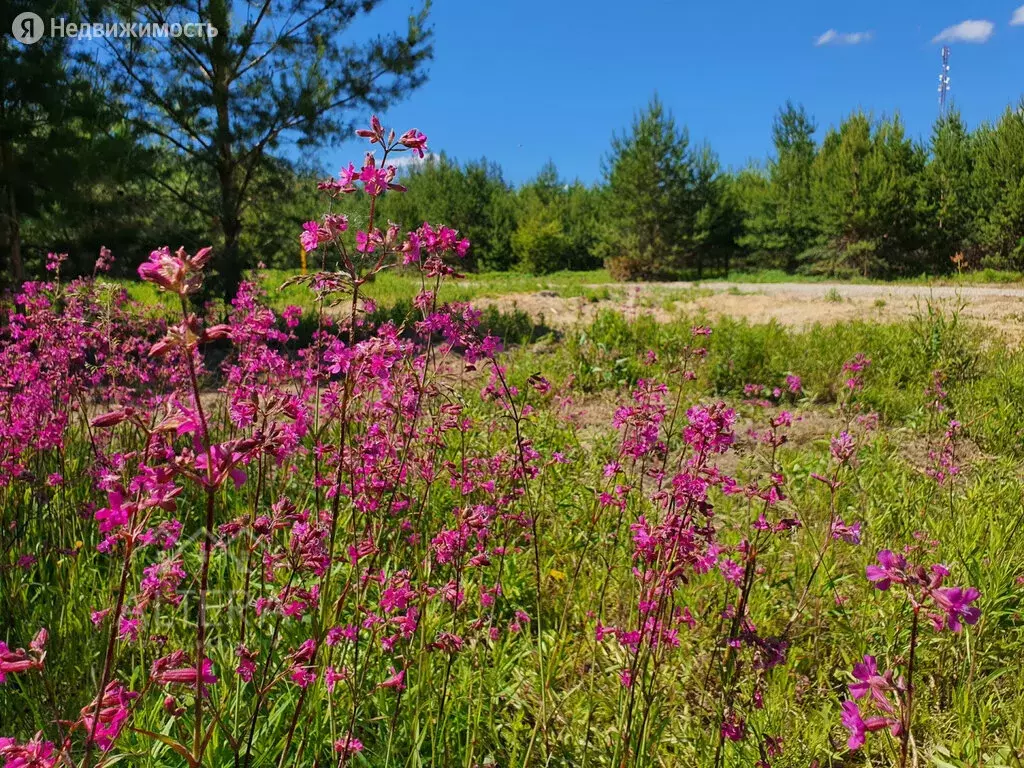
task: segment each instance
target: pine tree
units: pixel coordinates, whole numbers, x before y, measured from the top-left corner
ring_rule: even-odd
[[[778,255],[785,251],[787,243],[777,225],[775,202],[767,170],[756,165],[751,165],[732,176],[731,193],[740,221],[740,226],[736,241],[743,259],[740,268],[777,268],[783,266]]]
[[[512,247],[519,267],[527,272],[539,274],[562,270],[580,270],[599,266],[600,262],[594,255],[599,207],[598,193],[577,181],[570,184],[561,179],[553,162],[549,161],[534,179],[522,186],[515,197],[517,210],[515,232],[512,236]]]
[[[1019,269],[1024,268],[1024,100],[1017,109],[1007,109],[995,127],[984,126],[977,131],[976,156],[972,177],[977,195],[977,214],[976,223],[980,248],[984,254],[982,264],[993,267]]]
[[[43,4],[14,0],[0,7],[0,131],[0,250],[15,284],[25,277],[27,261],[40,266],[47,250],[65,249],[81,242],[84,229],[110,222],[125,205],[115,187],[131,178],[135,139],[101,92],[96,89],[83,63],[73,55],[69,38],[45,34],[33,44],[18,43],[10,33],[14,18],[24,11],[33,11],[47,19],[66,17],[75,6],[65,0],[56,0]],[[93,262],[99,246],[89,254]]]
[[[609,268],[617,277],[625,279],[648,279],[669,275],[686,265],[686,255],[690,250],[695,217],[695,174],[687,130],[678,126],[658,98],[654,97],[643,111],[634,118],[629,134],[613,137],[611,154],[606,162],[607,202],[602,232],[601,251]]]
[[[812,167],[816,153],[816,147],[813,136],[817,126],[803,108],[788,102],[773,121],[772,134],[775,155],[769,164],[769,175],[775,219],[777,250],[787,270],[792,271],[797,267],[797,258],[811,243],[816,233],[811,206],[811,189]]]
[[[757,266],[781,268],[791,271],[796,270],[799,256],[812,244],[817,233],[811,202],[812,168],[817,150],[813,136],[817,126],[803,108],[788,101],[772,121],[772,139],[774,152],[765,169],[750,167],[736,177],[735,200],[743,220],[737,239]]]
[[[936,120],[932,130],[928,161],[922,177],[922,215],[926,225],[928,247],[931,257],[928,266],[934,271],[942,271],[949,268],[957,254],[961,254],[960,264],[975,262],[972,254],[975,237],[975,203],[973,189],[974,150],[971,135],[958,110],[952,109]]]
[[[813,165],[812,192],[813,213],[820,225],[819,246],[808,254],[811,258],[806,267],[811,271],[835,274],[881,275],[901,271],[907,260],[907,255],[920,247],[917,211],[917,186],[924,163],[924,152],[906,137],[902,122],[898,117],[875,124],[863,112],[856,112],[843,121],[838,130],[829,130]]]
[[[129,1],[115,4],[104,24],[127,19],[145,25],[185,24],[215,28],[216,34],[102,38],[103,54],[114,90],[123,96],[130,118],[154,140],[170,145],[194,168],[201,169],[213,198],[163,182],[181,201],[220,229],[221,238],[215,262],[226,299],[232,296],[250,255],[240,251],[245,212],[255,199],[253,185],[285,145],[308,149],[347,135],[356,110],[363,121],[367,110],[382,110],[425,81],[424,66],[432,55],[431,30],[426,26],[429,3],[400,32],[355,40],[344,36],[356,20],[372,12],[381,0],[238,0],[171,0],[139,5]]]
[[[732,195],[728,177],[721,172],[717,156],[705,143],[693,153],[694,181],[693,203],[694,207],[693,230],[690,236],[690,251],[685,265],[696,270],[697,279],[703,278],[706,269],[718,266],[727,268],[728,260],[735,248],[735,242],[740,232],[739,214]]]

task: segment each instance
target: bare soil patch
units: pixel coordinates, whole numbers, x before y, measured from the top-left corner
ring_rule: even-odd
[[[658,298],[658,292],[643,286],[623,286],[610,289],[610,298],[604,299],[589,297],[561,297],[554,291],[542,291],[535,293],[516,293],[494,298],[475,299],[473,303],[480,306],[493,306],[502,311],[520,310],[530,315],[534,320],[554,328],[563,328],[573,325],[592,321],[599,311],[610,308],[621,312],[632,319],[646,314],[653,317],[659,322],[667,322],[673,319],[675,313],[672,309],[652,303]]]
[[[929,306],[944,312],[959,311],[962,318],[994,332],[1008,343],[1018,345],[1024,342],[1024,288],[996,286],[962,286],[859,285],[814,283],[748,284],[714,283],[652,283],[639,285],[619,284],[592,287],[607,289],[608,298],[582,297],[562,297],[553,291],[525,294],[514,294],[477,301],[503,310],[518,309],[552,327],[558,328],[592,320],[600,310],[610,308],[623,312],[628,317],[649,316],[660,322],[666,322],[681,314],[700,314],[711,320],[725,316],[745,319],[754,323],[774,321],[788,327],[800,329],[816,324],[831,324],[863,320],[890,322],[909,318],[928,311]]]

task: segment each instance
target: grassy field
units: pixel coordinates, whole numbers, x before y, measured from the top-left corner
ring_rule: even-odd
[[[858,322],[799,330],[727,319],[677,313],[668,323],[603,309],[588,323],[555,332],[497,310],[484,321],[506,339],[499,355],[464,335],[449,349],[444,331],[381,343],[369,332],[349,360],[342,329],[321,343],[288,335],[316,325],[306,288],[276,289],[288,276],[272,271],[264,281],[271,307],[303,306],[305,316],[291,328],[246,301],[230,320],[232,349],[213,343],[193,384],[183,355],[155,359],[143,354],[164,329],[93,297],[30,312],[26,332],[4,340],[4,369],[24,383],[27,403],[7,396],[0,512],[2,616],[0,735],[26,743],[38,732],[70,760],[138,765],[581,766],[913,766],[1015,768],[1024,758],[1022,463],[1024,449],[1024,355],[995,344],[955,313],[932,308],[899,323]],[[442,290],[444,300],[466,300],[546,290],[584,298],[611,280],[598,272],[544,276],[477,275]],[[883,592],[865,576],[884,549],[949,570],[941,587],[919,585],[913,572]],[[400,320],[420,288],[418,280],[382,273],[367,293]],[[112,680],[125,688],[103,706],[122,713],[109,740],[88,748],[88,706]],[[895,676],[873,678],[874,694],[855,699],[849,687],[865,654]],[[49,629],[45,660],[24,670],[10,654],[28,645],[40,627]],[[942,607],[951,586],[977,588],[979,617]],[[852,700],[872,730],[854,751],[842,708]],[[147,284],[130,283],[132,297],[170,312],[174,304]],[[212,676],[196,696],[197,632]],[[94,420],[125,405],[138,409],[112,427]],[[130,501],[139,507],[121,522],[105,513]]]

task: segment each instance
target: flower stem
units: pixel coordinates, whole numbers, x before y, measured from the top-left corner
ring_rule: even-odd
[[[906,694],[906,704],[903,714],[903,726],[901,736],[901,749],[900,768],[907,768],[910,737],[910,731],[912,720],[913,694],[913,680],[919,620],[919,611],[915,606],[913,614],[910,639]]]

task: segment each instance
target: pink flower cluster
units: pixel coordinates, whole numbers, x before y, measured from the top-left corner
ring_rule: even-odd
[[[900,585],[905,589],[915,612],[923,610],[937,631],[947,628],[955,632],[961,632],[963,622],[972,626],[979,620],[981,612],[973,603],[979,599],[981,593],[974,587],[944,587],[944,581],[950,571],[942,564],[934,564],[927,568],[909,563],[905,556],[888,550],[881,550],[877,556],[877,564],[866,566],[866,576],[878,590],[888,591],[893,585]]]
[[[855,751],[864,745],[867,733],[888,729],[894,737],[900,736],[904,728],[903,711],[907,690],[906,682],[901,678],[894,680],[893,672],[889,671],[879,674],[875,657],[865,655],[862,662],[855,664],[852,673],[857,682],[849,684],[849,690],[854,700],[844,701],[842,705],[842,723],[849,730],[848,748]],[[863,710],[855,700],[863,700]]]
[[[771,671],[787,663],[811,581],[836,541],[858,544],[869,532],[839,504],[860,440],[855,419],[831,442],[828,469],[812,476],[828,487],[828,514],[801,517],[802,489],[791,487],[781,457],[798,414],[778,407],[804,392],[800,376],[746,388],[756,407],[701,398],[693,392],[713,335],[702,325],[665,355],[674,380],[667,384],[645,373],[611,417],[618,437],[598,447],[592,487],[569,470],[589,471],[573,426],[573,382],[506,369],[500,339],[482,330],[480,310],[439,298],[471,244],[452,227],[426,221],[411,231],[377,220],[379,197],[402,191],[393,152],[426,153],[426,136],[414,129],[398,136],[375,117],[358,134],[376,151],[319,187],[330,195],[366,192],[368,218],[327,213],[302,225],[301,246],[323,260],[313,273],[292,279],[315,292],[316,317],[293,305],[277,313],[268,306],[256,280],[247,280],[222,315],[192,306],[213,251],[158,248],[138,270],[141,279],[175,296],[182,313],[172,321],[147,316],[120,294],[101,298],[94,280],[25,284],[0,327],[0,487],[25,482],[39,508],[70,513],[74,546],[32,548],[16,531],[52,521],[19,520],[10,526],[16,576],[31,579],[62,557],[104,576],[90,586],[91,627],[104,641],[91,663],[96,683],[49,724],[61,737],[50,743],[32,727],[0,742],[2,768],[60,766],[129,759],[149,739],[196,766],[225,758],[236,764],[311,762],[342,765],[378,759],[379,723],[422,716],[422,732],[444,738],[457,678],[497,659],[537,659],[536,668],[514,670],[540,706],[530,714],[544,743],[566,691],[553,677],[548,653],[555,630],[586,635],[590,661],[574,666],[621,697],[616,732],[623,764],[641,760],[640,740],[658,729],[661,690],[674,685],[672,661],[699,659],[704,688],[687,692],[687,703],[709,720],[718,755],[740,747],[762,768],[782,752],[782,740],[761,728]],[[924,568],[884,549],[866,574],[878,589],[904,588],[914,611],[955,632],[979,621],[978,589],[947,586],[944,566]],[[913,674],[898,678],[865,656],[842,710],[853,750],[882,728],[901,738],[908,729]],[[789,623],[777,620],[778,603],[756,604],[775,587],[764,576],[803,535],[821,540],[817,561]],[[384,269],[407,269],[421,282],[407,319],[374,325],[368,285]],[[0,643],[0,682],[31,682],[54,669],[44,629],[22,650]],[[549,497],[557,498],[573,568],[552,567]],[[843,366],[849,392],[860,389],[870,361],[860,354]],[[572,602],[582,573],[601,584],[585,607]],[[95,271],[108,269],[113,256],[103,248]]]
[[[41,629],[31,642],[28,650],[21,648],[13,650],[8,647],[6,643],[0,641],[0,684],[5,683],[8,675],[17,674],[43,669],[46,655],[46,645],[48,638],[48,633],[46,629]]]

